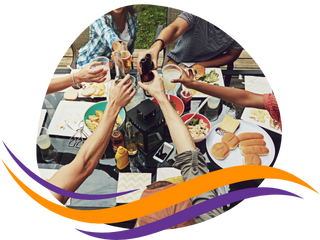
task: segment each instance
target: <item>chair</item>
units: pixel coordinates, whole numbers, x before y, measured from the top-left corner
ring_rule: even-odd
[[[89,31],[90,27],[87,27],[76,39],[71,46],[73,53],[73,57],[71,65],[71,66],[74,70],[76,68],[75,64],[79,54],[79,49],[88,43],[89,39]]]

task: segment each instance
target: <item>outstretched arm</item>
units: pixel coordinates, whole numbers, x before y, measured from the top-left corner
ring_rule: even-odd
[[[263,98],[263,95],[254,93],[241,89],[213,85],[199,81],[193,80],[183,71],[181,79],[171,80],[175,83],[181,82],[185,87],[196,90],[205,94],[216,97],[223,100],[234,104],[240,107],[252,107],[256,108],[265,109]]]
[[[96,129],[85,142],[81,147],[75,158],[71,163],[64,166],[50,178],[49,182],[63,189],[74,192],[84,181],[87,177],[91,175],[109,143],[111,135],[116,119],[121,108],[125,107],[135,94],[135,90],[128,74],[127,77],[116,86],[113,80],[108,103],[105,109],[105,113]],[[52,193],[63,205],[69,198],[53,192]],[[127,84],[125,80],[130,80]]]
[[[176,20],[161,31],[157,39],[159,39],[163,40],[165,44],[164,47],[168,46],[174,41],[178,38],[189,29],[189,26],[187,22],[183,19],[178,17]],[[139,75],[141,73],[140,62],[141,59],[144,58],[147,53],[151,54],[151,58],[153,61],[154,65],[154,69],[158,69],[158,56],[160,51],[161,51],[163,44],[161,41],[157,41],[147,50],[139,53],[137,61],[137,67]]]
[[[164,115],[171,137],[176,148],[178,153],[181,153],[190,150],[194,150],[196,148],[189,132],[184,123],[171,104],[167,98],[165,94],[164,88],[163,81],[159,76],[158,71],[153,71],[155,78],[153,82],[149,85],[146,85],[138,81],[139,86],[147,91],[157,100]],[[180,140],[183,139],[183,141]]]

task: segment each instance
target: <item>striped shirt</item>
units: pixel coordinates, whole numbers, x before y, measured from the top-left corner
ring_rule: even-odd
[[[244,49],[233,39],[223,31],[218,28],[212,24],[204,20],[199,17],[193,15],[186,12],[184,12],[177,16],[183,19],[189,24],[189,28],[184,34],[180,36],[178,41],[174,49],[167,55],[177,63],[186,62],[199,62],[211,60],[215,57],[231,48],[238,50]]]
[[[81,68],[88,63],[93,59],[99,56],[105,56],[111,59],[112,48],[113,42],[117,41],[121,42],[120,35],[121,34],[118,26],[113,20],[112,16],[106,14],[95,21],[90,25],[89,42],[79,50],[79,55],[76,62],[76,68]],[[128,27],[128,31],[130,36],[130,40],[128,44],[128,49],[132,54],[134,50],[134,46],[136,39],[136,34],[138,29],[137,20],[138,13],[137,12],[132,15],[126,12],[126,20]]]

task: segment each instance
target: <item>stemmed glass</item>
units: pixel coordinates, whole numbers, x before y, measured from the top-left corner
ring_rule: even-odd
[[[172,83],[171,80],[180,78],[182,74],[182,71],[180,67],[176,65],[172,64],[167,64],[169,65],[164,66],[162,70],[162,76],[164,83],[165,90],[169,97],[170,94],[176,96],[176,92],[174,90],[176,86],[176,83]]]

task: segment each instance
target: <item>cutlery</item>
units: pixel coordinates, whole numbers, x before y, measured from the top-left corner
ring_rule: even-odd
[[[189,123],[193,118],[200,110],[206,103],[209,99],[210,97],[210,96],[206,98],[202,103],[197,110],[189,119],[184,122],[185,125],[188,125]]]

